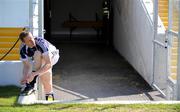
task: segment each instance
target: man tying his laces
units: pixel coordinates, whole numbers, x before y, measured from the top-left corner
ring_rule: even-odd
[[[59,58],[59,50],[49,42],[43,38],[35,37],[28,31],[22,31],[19,36],[19,38],[22,42],[22,44],[20,48],[20,55],[21,59],[23,62],[23,76],[20,82],[22,83],[20,84],[26,84],[26,87],[21,91],[21,95],[28,95],[35,91],[34,88],[34,86],[36,82],[36,78],[39,77],[43,85],[46,98],[46,100],[50,101],[54,100],[53,90],[52,83],[52,67],[58,62]],[[33,61],[33,70],[32,72],[31,65],[30,61]]]

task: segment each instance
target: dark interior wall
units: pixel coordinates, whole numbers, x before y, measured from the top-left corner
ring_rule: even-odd
[[[73,16],[77,18],[79,20],[95,20],[95,14],[98,13],[99,17],[102,18],[102,1],[104,0],[51,0],[51,8],[52,12],[51,25],[51,34],[54,35],[65,34],[69,34],[69,29],[65,28],[62,27],[62,24],[64,21],[69,19],[69,15],[68,17],[69,12],[71,12]],[[96,34],[96,32],[92,29],[77,29],[72,33],[75,34],[84,34],[82,33],[89,34]]]

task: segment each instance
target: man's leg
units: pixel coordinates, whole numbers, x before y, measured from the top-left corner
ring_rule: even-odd
[[[41,75],[40,74],[40,79],[44,87],[44,91],[46,96],[46,100],[52,100],[50,101],[54,100],[53,90],[52,83],[52,70],[49,70],[49,71]]]
[[[49,99],[46,97],[52,97],[52,100],[54,100],[53,90],[52,83],[52,69],[43,74],[39,74],[40,79],[43,85],[46,98],[47,101]],[[34,57],[34,64],[35,70],[37,70],[41,68],[44,64],[45,63],[43,59],[42,60],[42,56],[41,52],[37,51],[39,52],[35,52]]]
[[[51,69],[40,77],[40,79],[41,79],[44,86],[44,88],[46,95],[46,100],[50,101],[54,100],[53,90],[52,81],[52,67]],[[59,58],[59,51],[58,49],[54,55],[53,54],[49,54],[49,55],[51,58],[51,62],[52,66],[56,64],[58,62]]]
[[[34,55],[34,59],[33,68],[33,72],[34,72],[41,68],[41,67],[43,63],[42,56],[40,51],[36,51]],[[34,87],[34,86],[36,82],[36,80],[38,76],[35,76],[33,80],[33,82],[32,80],[29,84]]]

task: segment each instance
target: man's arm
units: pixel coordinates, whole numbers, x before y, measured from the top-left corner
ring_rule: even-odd
[[[51,64],[50,56],[48,55],[43,55],[43,58],[45,62],[45,65],[41,68],[35,72],[34,71],[34,76],[45,73],[46,72],[51,69],[52,65]]]
[[[26,79],[31,68],[31,64],[27,61],[23,61],[23,77],[21,81],[21,85],[22,84],[26,83]]]
[[[36,76],[44,73],[51,69],[52,65],[51,66],[50,56],[48,55],[43,55],[43,58],[45,62],[45,65],[41,68],[35,72],[32,72],[28,75],[27,80],[28,83],[31,82],[34,78]]]

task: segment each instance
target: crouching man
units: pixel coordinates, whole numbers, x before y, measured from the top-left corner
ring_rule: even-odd
[[[59,50],[54,46],[46,40],[42,38],[36,37],[34,37],[31,33],[27,31],[24,31],[20,33],[19,38],[22,42],[22,44],[20,48],[20,55],[21,59],[23,62],[23,76],[20,82],[21,82],[22,86],[24,84],[26,84],[26,87],[21,91],[21,95],[27,95],[31,94],[34,90],[34,86],[36,82],[36,78],[39,77],[43,85],[46,98],[46,100],[50,101],[54,100],[53,90],[52,83],[52,67],[58,62],[59,58]],[[31,69],[32,64],[31,63],[33,60],[33,72]]]

